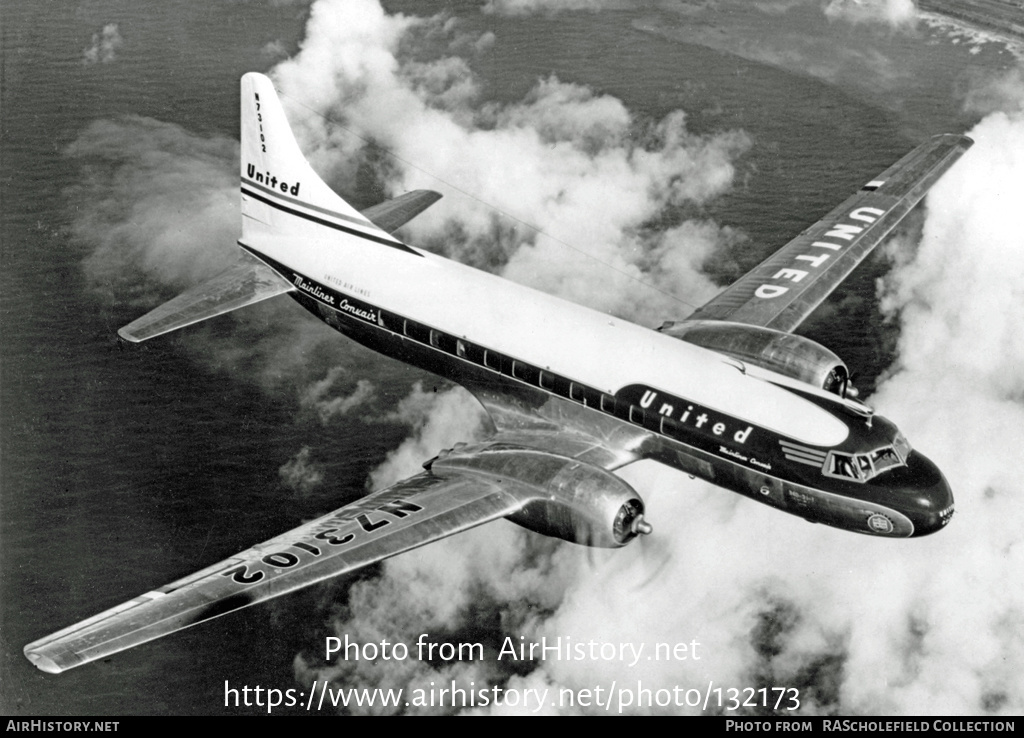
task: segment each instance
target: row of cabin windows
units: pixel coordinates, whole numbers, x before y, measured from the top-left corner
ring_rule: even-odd
[[[379,319],[383,327],[423,344],[427,344],[471,362],[502,373],[593,408],[684,442],[689,438],[682,425],[671,419],[646,410],[636,405],[630,404],[583,384],[571,381],[560,376],[457,338],[381,310]]]

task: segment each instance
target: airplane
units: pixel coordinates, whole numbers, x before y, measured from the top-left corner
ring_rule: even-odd
[[[270,78],[251,72],[241,78],[241,237],[238,263],[120,329],[121,338],[135,343],[283,294],[347,337],[390,357],[437,374],[470,390],[486,411],[490,426],[487,439],[446,449],[423,464],[424,471],[193,574],[24,646],[25,656],[42,671],[57,673],[501,518],[546,535],[589,546],[616,548],[652,531],[640,494],[613,472],[639,459],[650,459],[812,522],[873,536],[902,538],[932,534],[948,524],[954,511],[952,491],[937,466],[912,446],[896,426],[856,398],[846,365],[831,350],[793,332],[902,220],[974,141],[965,136],[945,134],[927,140],[684,320],[647,328],[514,283],[406,244],[393,232],[441,198],[437,192],[416,190],[358,212],[315,173],[300,151]]]

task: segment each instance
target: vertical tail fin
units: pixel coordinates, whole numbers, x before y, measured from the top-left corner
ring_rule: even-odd
[[[246,243],[262,236],[300,236],[327,227],[367,236],[373,240],[398,245],[402,244],[372,223],[334,192],[316,173],[305,159],[296,141],[272,82],[264,75],[250,72],[241,78],[241,207],[243,219],[242,242]]]

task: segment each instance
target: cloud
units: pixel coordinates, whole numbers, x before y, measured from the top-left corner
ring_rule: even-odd
[[[336,417],[349,415],[352,411],[367,404],[375,396],[376,390],[372,382],[365,379],[359,379],[354,390],[348,395],[328,397],[335,384],[348,373],[341,367],[332,367],[324,379],[313,383],[304,389],[300,401],[300,407],[314,411],[322,423],[326,424]]]
[[[899,364],[874,401],[913,430],[912,440],[927,453],[941,460],[957,499],[958,513],[935,546],[941,554],[941,567],[921,559],[915,572],[918,593],[904,617],[916,619],[920,633],[911,674],[888,672],[898,686],[887,700],[914,699],[933,712],[1019,714],[1024,702],[1019,680],[1009,676],[1024,666],[1024,638],[1011,622],[1024,622],[1024,590],[1005,583],[1016,580],[1024,562],[1022,533],[1011,521],[1023,490],[1008,461],[1024,436],[1022,319],[1020,286],[1024,273],[1013,206],[1024,194],[1024,117],[996,112],[970,131],[977,144],[929,195],[927,220],[916,258],[889,280],[885,305],[899,313],[902,324]],[[856,681],[871,667],[861,659],[850,662],[850,694],[860,705],[879,697],[881,690]]]
[[[101,31],[93,35],[91,46],[83,51],[83,64],[108,63],[114,61],[116,57],[116,53],[123,44],[123,39],[119,32],[118,23],[106,24]]]
[[[91,251],[85,263],[86,274],[95,286],[110,289],[127,280],[136,280],[140,274],[151,280],[177,288],[200,281],[230,263],[240,228],[237,215],[237,143],[227,138],[196,136],[175,125],[133,115],[116,121],[94,121],[65,152],[82,170],[80,181],[67,193],[74,213],[73,236]]]
[[[263,46],[260,53],[264,57],[275,61],[287,56],[287,50],[283,42],[279,40],[272,40]]]
[[[635,5],[635,1],[627,0],[488,0],[482,8],[482,13],[504,15],[526,15],[540,12],[549,14],[573,11],[593,11],[629,9]]]
[[[1021,111],[1024,105],[1020,92],[1024,87],[1024,69],[1018,66],[1007,70],[1003,73],[995,76],[977,77],[973,80],[965,98],[964,107],[967,112],[986,115],[998,111],[1008,112]]]
[[[402,400],[395,411],[385,416],[385,420],[400,421],[412,426],[413,434],[387,456],[387,460],[370,474],[370,489],[379,490],[420,471],[423,462],[433,457],[442,449],[450,448],[460,442],[471,442],[482,434],[485,422],[481,406],[471,395],[460,387],[454,387],[439,393],[436,388],[432,392],[424,391],[422,383],[417,382],[409,395]]]
[[[290,459],[279,471],[279,475],[283,484],[287,487],[301,493],[306,494],[312,492],[322,483],[324,476],[323,470],[311,461],[312,452],[310,448],[307,446],[302,448],[298,454]]]
[[[666,313],[689,312],[687,304],[709,297],[717,288],[693,270],[683,274],[658,256],[666,253],[663,231],[646,228],[648,222],[685,203],[702,204],[731,186],[735,160],[750,144],[741,131],[703,137],[688,132],[684,115],[676,112],[659,121],[637,121],[617,99],[553,78],[540,81],[520,103],[475,105],[478,85],[464,61],[450,56],[406,60],[399,51],[458,30],[448,19],[386,16],[374,2],[340,4],[325,1],[314,5],[300,53],[271,72],[286,96],[297,102],[295,120],[306,150],[332,181],[353,182],[359,166],[381,155],[362,141],[370,138],[395,154],[382,170],[381,189],[398,192],[419,187],[438,189],[446,195],[445,206],[432,208],[408,227],[411,240],[474,265],[605,311],[645,322],[660,322]],[[650,304],[651,282],[666,293]],[[705,237],[712,237],[713,224],[706,223]],[[608,278],[617,289],[604,289]]]
[[[918,19],[918,12],[913,0],[829,0],[828,4],[823,8],[827,17],[834,20],[839,19],[856,23],[882,23],[897,27],[912,27]]]

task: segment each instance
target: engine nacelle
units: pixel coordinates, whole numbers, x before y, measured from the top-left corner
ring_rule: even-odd
[[[589,546],[613,548],[624,546],[636,536],[651,532],[651,526],[643,519],[644,505],[638,494],[624,481],[604,469],[564,456],[506,444],[492,444],[487,446],[453,450],[440,456],[428,466],[433,473],[443,474],[447,471],[483,476],[497,482],[510,493],[521,498],[525,502],[519,511],[506,517],[513,522],[538,533]]]
[[[806,383],[844,397],[847,393],[849,374],[845,363],[832,351],[802,336],[747,324],[708,320],[665,322],[658,331],[687,342]]]

